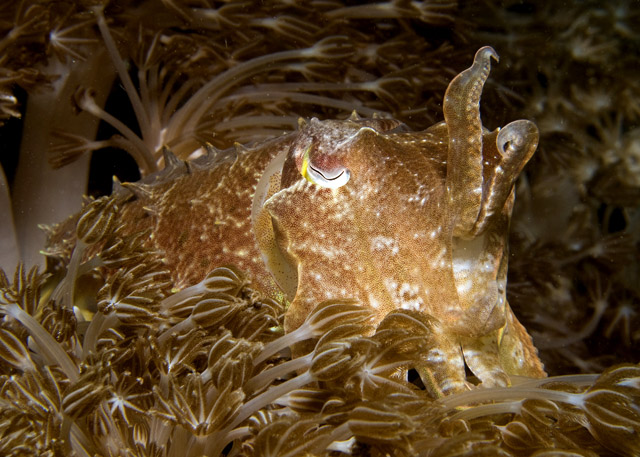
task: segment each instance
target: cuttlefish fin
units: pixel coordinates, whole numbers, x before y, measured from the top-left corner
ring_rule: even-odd
[[[282,169],[288,154],[288,148],[283,148],[269,164],[263,173],[257,184],[253,199],[251,215],[253,232],[265,265],[279,287],[284,293],[288,300],[292,300],[296,293],[298,282],[297,270],[285,256],[277,244],[275,231],[273,225],[271,215],[264,207],[266,201],[278,192],[281,186]]]

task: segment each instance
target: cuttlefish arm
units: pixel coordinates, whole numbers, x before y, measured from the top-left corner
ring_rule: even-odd
[[[481,92],[489,73],[491,59],[499,59],[493,48],[484,47],[477,52],[472,66],[453,79],[446,93],[443,108],[448,132],[447,185],[449,222],[452,228],[452,264],[460,308],[466,311],[462,316],[458,315],[450,330],[460,335],[465,361],[471,370],[487,385],[505,385],[508,381],[507,373],[534,376],[545,376],[530,337],[516,319],[506,300],[506,285],[509,223],[514,199],[514,182],[536,149],[538,141],[538,130],[531,121],[519,120],[492,132],[485,131],[481,122],[479,106]]]
[[[516,179],[537,148],[539,135],[536,125],[529,120],[517,120],[500,129],[484,134],[483,160],[484,164],[483,175],[483,195],[481,208],[471,234],[476,236],[484,231],[490,224],[492,217],[500,212],[505,206],[512,193]]]
[[[534,124],[526,120],[517,121],[493,132],[484,131],[480,115],[480,96],[490,71],[491,59],[498,60],[498,55],[490,46],[477,50],[472,66],[454,78],[446,91],[443,107],[448,136],[448,148],[446,178],[448,224],[451,232],[452,266],[455,279],[459,305],[462,310],[451,324],[451,330],[465,336],[475,337],[488,334],[505,326],[507,313],[506,290],[506,268],[507,238],[513,198],[513,187],[518,175],[537,147],[538,132]]]
[[[447,204],[446,209],[452,256],[452,268],[456,284],[458,311],[450,316],[441,316],[447,321],[452,332],[471,337],[483,336],[505,325],[505,310],[504,285],[498,283],[498,273],[504,254],[509,214],[492,225],[485,221],[482,234],[475,229],[487,196],[493,193],[487,186],[488,182],[502,189],[503,176],[493,173],[502,159],[494,147],[485,147],[484,132],[480,115],[480,99],[483,87],[489,75],[491,59],[499,60],[496,52],[490,47],[483,47],[476,52],[472,66],[455,77],[448,86],[444,99],[443,108],[448,137],[448,147],[446,177]],[[502,202],[502,207],[506,203],[507,195]],[[495,134],[489,134],[493,139],[495,144]],[[484,163],[489,164],[486,170]]]
[[[485,132],[480,115],[480,99],[483,87],[488,77],[492,58],[498,61],[499,57],[493,48],[487,46],[477,50],[472,66],[454,78],[445,93],[443,108],[448,134],[449,147],[446,181],[450,216],[454,225],[453,236],[468,239],[480,235],[488,226],[490,217],[500,211],[509,197],[516,179],[537,148],[538,140],[538,129],[532,122],[525,120],[515,121],[493,132]]]
[[[455,77],[448,86],[443,103],[443,110],[448,132],[449,149],[446,180],[449,210],[454,226],[453,235],[459,237],[469,237],[479,215],[483,194],[483,166],[482,162],[483,128],[480,116],[480,99],[484,83],[489,75],[491,58],[498,60],[498,54],[490,47],[483,47],[477,51],[472,66]]]

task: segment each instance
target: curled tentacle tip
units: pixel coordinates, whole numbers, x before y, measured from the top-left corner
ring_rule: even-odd
[[[502,155],[511,155],[525,149],[530,149],[534,150],[537,146],[539,137],[539,132],[537,127],[533,122],[526,120],[517,120],[510,123],[501,129],[496,140],[497,147]]]
[[[488,61],[491,57],[497,61],[495,62],[499,62],[499,56],[495,50],[490,46],[484,46],[477,51],[474,57],[474,62],[482,60]]]

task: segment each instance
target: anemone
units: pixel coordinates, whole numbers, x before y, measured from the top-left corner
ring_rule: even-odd
[[[612,368],[600,375],[574,375],[538,380],[517,380],[512,387],[475,389],[436,400],[407,374],[424,356],[427,338],[407,333],[407,327],[396,322],[413,318],[410,311],[394,311],[372,334],[362,327],[371,317],[354,303],[328,301],[309,316],[303,330],[285,335],[273,331],[285,309],[256,294],[239,271],[219,267],[199,286],[177,292],[155,288],[157,304],[169,299],[192,324],[178,327],[171,307],[164,306],[163,314],[146,303],[144,320],[130,309],[142,305],[131,298],[149,296],[151,283],[138,279],[127,306],[99,307],[88,326],[74,318],[66,324],[66,331],[53,333],[46,317],[57,304],[45,291],[48,275],[19,271],[11,284],[5,277],[2,284],[0,344],[3,371],[0,390],[2,394],[1,449],[9,456],[18,451],[43,455],[81,455],[136,453],[140,455],[299,455],[300,451],[317,455],[392,452],[396,455],[457,455],[463,448],[468,456],[480,451],[514,455],[526,448],[541,451],[562,448],[575,453],[592,450],[602,454],[636,455],[640,418],[637,411],[640,369],[636,364]],[[315,342],[311,351],[295,358],[292,346],[310,338]],[[247,335],[245,329],[255,321],[256,309],[271,317]],[[124,261],[121,267],[129,273],[137,269],[141,259]],[[146,252],[142,263],[151,264],[156,253]],[[489,430],[484,425],[488,417],[495,423]],[[233,319],[228,319],[229,308],[237,309]],[[189,297],[193,307],[181,306]],[[202,306],[209,311],[203,319]],[[239,308],[252,309],[244,315]]]

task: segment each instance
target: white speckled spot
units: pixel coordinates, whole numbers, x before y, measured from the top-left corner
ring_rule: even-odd
[[[390,251],[390,255],[396,255],[399,251],[399,245],[396,239],[383,236],[377,236],[372,238],[371,243],[371,249],[373,252],[386,251]]]
[[[467,279],[467,280],[459,284],[457,284],[457,290],[460,295],[464,295],[470,291],[473,285],[473,281],[471,279]]]

